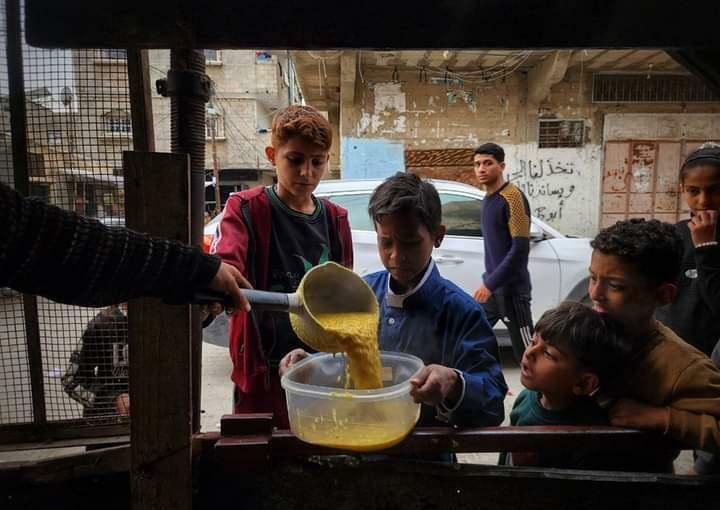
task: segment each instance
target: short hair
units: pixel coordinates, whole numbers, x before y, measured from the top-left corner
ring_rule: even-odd
[[[273,119],[271,129],[271,142],[273,146],[277,147],[286,143],[293,138],[299,137],[312,144],[319,146],[325,151],[329,151],[332,144],[333,135],[331,126],[327,119],[317,110],[311,106],[303,105],[291,105],[277,113]]]
[[[493,143],[489,142],[481,145],[474,150],[474,155],[480,154],[492,156],[496,161],[500,163],[504,162],[505,158],[505,154],[504,150],[500,145]]]
[[[396,174],[388,178],[375,189],[369,201],[368,212],[373,222],[382,223],[381,218],[385,215],[403,212],[413,212],[432,235],[436,232],[441,223],[442,217],[440,198],[434,185],[412,173],[398,172]]]
[[[649,220],[635,218],[620,222],[600,231],[591,243],[592,248],[606,255],[614,255],[630,266],[642,277],[647,281],[659,285],[665,283],[676,283],[680,274],[684,248],[681,237],[673,225],[653,219]]]
[[[545,312],[535,326],[535,332],[541,336],[544,342],[557,347],[576,359],[579,364],[598,375],[602,386],[606,389],[613,386],[616,377],[620,376],[631,356],[633,346],[624,337],[620,324],[606,314],[602,314],[581,303],[572,301],[564,301],[560,305]]]
[[[714,167],[716,172],[720,172],[720,144],[710,142],[706,142],[688,156],[681,167],[679,176],[681,184],[683,182],[688,170],[701,166],[708,165]]]

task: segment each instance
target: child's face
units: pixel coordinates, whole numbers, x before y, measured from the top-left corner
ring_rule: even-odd
[[[493,156],[484,154],[475,154],[473,159],[475,176],[480,184],[483,185],[493,184],[502,174],[505,167],[505,163],[499,163]]]
[[[328,151],[299,137],[289,139],[286,143],[274,147],[270,146],[265,149],[269,161],[275,166],[279,186],[286,192],[298,198],[308,197],[316,188],[327,167],[329,156]]]
[[[549,397],[565,401],[573,397],[588,393],[588,389],[584,387],[583,376],[585,372],[572,355],[553,345],[546,343],[540,334],[536,332],[533,336],[531,344],[526,349],[522,359],[520,380],[525,387],[531,390],[539,392]]]
[[[601,313],[607,313],[612,317],[616,319],[629,330],[634,330],[636,325],[645,325],[653,317],[656,306],[663,304],[664,287],[671,284],[654,285],[638,274],[634,268],[615,255],[606,254],[594,249],[591,259],[589,285],[588,293],[593,305],[593,309]]]
[[[412,288],[419,280],[430,259],[434,247],[440,246],[445,230],[445,226],[439,226],[438,230],[434,235],[430,233],[425,225],[421,223],[415,214],[404,212],[386,215],[381,218],[382,223],[376,222],[377,243],[379,255],[383,264],[396,282],[405,290]]]
[[[682,191],[689,208],[693,212],[708,210],[720,211],[720,170],[711,165],[701,165],[687,170],[683,176]]]

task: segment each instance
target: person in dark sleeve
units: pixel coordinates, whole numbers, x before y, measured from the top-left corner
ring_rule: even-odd
[[[121,227],[108,227],[99,222],[45,203],[42,199],[24,197],[8,186],[0,182],[0,287],[8,287],[20,292],[40,295],[61,303],[84,306],[103,306],[120,303],[136,297],[159,297],[172,304],[188,303],[195,292],[208,289],[224,292],[231,296],[237,308],[249,310],[249,304],[239,289],[251,286],[238,270],[228,264],[222,263],[218,257],[205,254],[197,247],[154,237]]]
[[[720,213],[720,145],[709,143],[690,154],[680,169],[680,181],[683,196],[691,212],[691,218],[677,223],[676,228],[683,241],[684,252],[677,294],[672,303],[658,310],[657,317],[688,343],[710,356],[720,334],[720,223],[717,218]]]
[[[83,405],[83,418],[93,418],[127,416],[129,412],[129,381],[128,321],[120,306],[111,306],[100,311],[88,324],[77,347],[70,356],[70,364],[61,380],[64,391],[74,400]]]
[[[501,319],[509,331],[515,360],[520,364],[524,351],[532,340],[533,326],[530,304],[531,298],[531,284],[528,269],[530,218],[529,204],[522,191],[503,177],[505,152],[498,144],[486,143],[474,150],[474,168],[476,177],[487,193],[483,202],[482,221],[485,267],[481,285],[474,294],[475,299],[483,305],[489,323],[493,326]]]

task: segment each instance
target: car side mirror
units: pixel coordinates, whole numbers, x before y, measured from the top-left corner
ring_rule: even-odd
[[[529,236],[530,240],[536,242],[541,241],[545,239],[545,236],[543,230],[536,225],[532,223],[531,224]]]

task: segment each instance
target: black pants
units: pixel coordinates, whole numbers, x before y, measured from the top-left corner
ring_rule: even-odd
[[[517,362],[520,363],[525,349],[530,343],[534,331],[531,311],[529,294],[493,294],[483,306],[489,323],[493,328],[499,319],[506,325],[510,336],[513,352]]]

